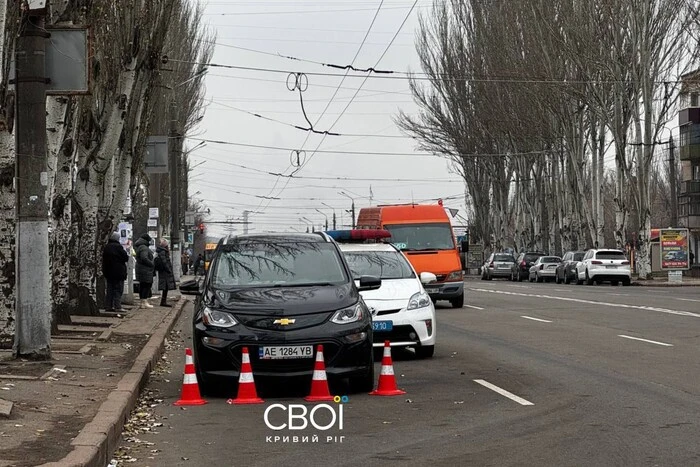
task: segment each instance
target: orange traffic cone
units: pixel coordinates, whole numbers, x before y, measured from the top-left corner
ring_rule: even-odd
[[[311,385],[310,394],[306,397],[304,399],[309,402],[324,401],[332,401],[333,397],[330,394],[325,368],[323,352],[323,346],[318,344],[314,370]]]
[[[185,351],[186,357],[183,382],[180,399],[173,404],[176,406],[202,405],[207,404],[207,401],[201,398],[194,366],[192,351],[190,348],[186,348]]]
[[[406,394],[406,392],[397,388],[397,386],[394,374],[391,353],[390,341],[386,340],[385,343],[381,369],[377,389],[371,392],[370,395],[390,396]]]
[[[247,347],[242,347],[242,362],[239,380],[238,391],[236,399],[227,399],[227,404],[255,404],[264,403],[263,399],[259,398],[257,394],[250,362],[250,359]]]

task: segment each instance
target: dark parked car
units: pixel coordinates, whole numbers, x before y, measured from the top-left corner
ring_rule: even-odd
[[[348,378],[353,391],[370,391],[374,377],[372,320],[370,312],[359,294],[359,290],[373,290],[381,287],[381,279],[371,276],[360,276],[358,288],[337,243],[324,233],[309,234],[267,234],[234,236],[221,240],[213,255],[211,264],[201,284],[180,289],[185,293],[197,291],[193,321],[193,347],[198,380],[203,392],[211,392],[217,380],[226,379],[226,387],[231,387],[239,376],[242,348],[248,346],[254,376],[267,377],[312,377],[317,344],[323,344],[326,369],[329,378]]]
[[[544,253],[538,252],[521,252],[517,258],[511,269],[511,273],[510,277],[511,281],[521,281],[529,278],[529,269],[539,257],[544,256]]]
[[[564,254],[562,261],[556,269],[555,282],[558,284],[562,283],[568,284],[577,280],[576,269],[575,269],[578,262],[582,260],[585,253],[584,251],[569,251]]]

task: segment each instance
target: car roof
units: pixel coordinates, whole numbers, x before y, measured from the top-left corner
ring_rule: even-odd
[[[339,246],[342,252],[372,252],[377,251],[392,252],[396,252],[398,251],[393,245],[385,243],[340,243]]]
[[[325,233],[319,232],[315,233],[268,233],[252,234],[230,235],[221,240],[221,244],[226,245],[236,243],[326,243],[332,241]]]

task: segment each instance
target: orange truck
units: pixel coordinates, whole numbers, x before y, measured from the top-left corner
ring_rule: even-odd
[[[436,275],[438,281],[425,286],[425,290],[433,300],[448,300],[456,309],[464,306],[464,287],[462,265],[453,230],[448,216],[442,204],[428,205],[410,204],[408,205],[392,205],[364,208],[360,209],[357,222],[357,229],[385,229],[391,233],[391,243],[403,252],[418,274],[425,272],[430,272]]]

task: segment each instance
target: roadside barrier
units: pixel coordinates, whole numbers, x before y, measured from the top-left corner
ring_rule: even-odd
[[[237,397],[234,399],[228,399],[226,404],[257,404],[262,403],[265,401],[257,396],[248,349],[247,347],[242,347],[242,362],[239,380]]]
[[[394,373],[391,352],[390,341],[386,340],[385,343],[381,369],[377,389],[369,393],[370,395],[387,396],[392,396],[405,394],[406,392],[400,389],[398,389]]]
[[[183,382],[180,399],[173,404],[176,406],[194,406],[207,404],[207,401],[201,398],[191,348],[186,348],[185,353],[186,357],[185,364]]]
[[[323,346],[319,344],[317,347],[316,357],[310,392],[308,396],[304,398],[307,402],[326,401],[332,401],[333,397],[331,396],[328,384],[323,353]]]

